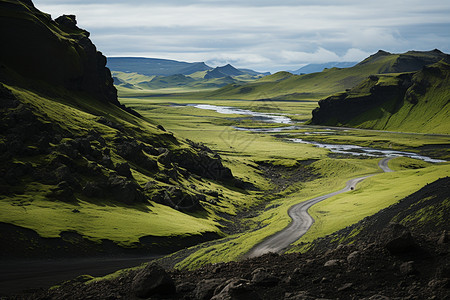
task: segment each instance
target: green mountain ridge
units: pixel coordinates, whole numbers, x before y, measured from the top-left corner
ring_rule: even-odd
[[[450,65],[448,55],[445,60],[423,67],[420,71],[390,75],[373,75],[354,88],[344,92],[319,101],[319,107],[314,110],[311,122],[313,124],[353,127],[396,131],[450,134],[449,102],[450,96]]]
[[[406,72],[417,71],[426,65],[437,62],[449,55],[438,50],[428,51],[412,51],[401,54],[393,54],[380,50],[380,51],[352,67],[346,68],[335,68],[327,69],[321,72],[302,75],[294,75],[288,72],[279,72],[272,75],[266,76],[256,81],[245,84],[238,84],[227,86],[207,94],[206,97],[213,99],[239,99],[254,100],[266,98],[285,100],[318,99],[352,88],[371,75],[380,74]]]
[[[189,75],[178,74],[166,76],[148,76],[137,73],[129,73],[114,71],[112,73],[114,77],[116,87],[120,89],[160,90],[163,89],[179,89],[182,91],[191,90],[216,89],[231,84],[241,84],[261,78],[262,75],[250,75],[249,73],[243,72],[231,66],[227,67],[219,67],[205,71],[199,71]]]
[[[344,68],[351,67],[357,64],[357,62],[326,62],[328,63],[312,64],[308,64],[294,71],[290,71],[290,73],[297,75],[307,74],[312,73],[320,72],[324,70],[324,69],[335,68],[333,67],[340,68]]]

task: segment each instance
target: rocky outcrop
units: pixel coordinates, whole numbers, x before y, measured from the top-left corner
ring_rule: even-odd
[[[313,109],[311,123],[319,125],[343,126],[398,131],[408,131],[430,133],[448,133],[447,129],[439,124],[448,123],[448,115],[441,112],[446,110],[447,103],[445,97],[446,89],[450,72],[450,55],[442,54],[444,58],[435,64],[425,66],[417,72],[388,75],[372,75],[357,86],[345,92],[330,96],[317,102],[320,107]],[[424,126],[417,125],[422,123]]]
[[[374,108],[380,107],[386,103],[390,103],[389,107],[391,113],[395,113],[402,103],[404,97],[408,89],[412,84],[410,75],[406,74],[398,77],[398,83],[391,85],[379,84],[380,77],[376,76],[371,76],[360,85],[349,91],[328,97],[318,102],[320,107],[313,109],[311,123],[321,125],[345,125],[351,123],[353,119],[369,111]],[[368,118],[374,117],[378,116],[369,116]]]
[[[101,101],[110,102],[116,105],[120,105],[117,99],[117,91],[114,86],[110,71],[106,66],[106,57],[100,52],[96,48],[89,38],[89,33],[77,27],[76,17],[72,15],[64,15],[53,20],[50,16],[37,10],[30,1],[0,1],[0,8],[2,12],[0,16],[0,28],[14,28],[14,30],[2,30],[2,40],[8,41],[7,47],[0,47],[0,81],[17,85],[24,85],[38,91],[45,92],[55,92],[57,86],[74,91],[83,92]]]
[[[147,289],[151,289],[160,282],[174,282],[176,291],[170,283],[170,288],[165,289],[170,295],[155,295],[156,291],[137,295],[141,297],[153,297],[150,299],[243,299],[347,299],[447,299],[449,292],[449,246],[441,247],[433,243],[434,235],[418,237],[417,242],[423,248],[421,252],[413,252],[405,256],[391,255],[382,244],[359,242],[349,245],[341,245],[322,248],[300,254],[289,254],[281,255],[269,254],[259,257],[236,262],[207,265],[192,271],[163,269],[153,263],[140,270],[123,272],[114,279],[95,281],[81,285],[75,282],[55,288],[43,293],[32,295],[37,299],[62,299],[69,294],[77,299],[104,297],[105,293],[113,297],[132,298],[140,286]],[[140,280],[144,277],[155,279]],[[145,274],[156,274],[151,276]]]
[[[392,254],[401,254],[415,250],[416,245],[408,229],[401,225],[402,224],[392,223],[387,228],[383,230],[382,235],[386,249]]]
[[[136,296],[154,299],[352,299],[447,299],[450,291],[450,244],[445,238],[449,229],[447,205],[449,178],[443,178],[404,199],[397,204],[376,214],[350,227],[340,231],[317,242],[306,252],[280,255],[272,254],[234,262],[206,265],[194,270],[176,270],[153,263],[137,270],[125,270],[108,279],[92,281],[81,284],[79,280],[73,280],[50,290],[37,293],[28,298],[37,299],[95,299],[108,297],[112,299],[120,298],[131,299]],[[432,211],[437,208],[442,218],[417,218],[416,212]],[[408,226],[390,222],[395,218],[399,222],[408,223]],[[149,291],[142,294],[136,292],[144,289]],[[180,259],[176,254],[174,264]],[[155,287],[167,287],[160,290]],[[364,228],[358,228],[362,224]]]
[[[131,288],[135,295],[141,298],[148,298],[156,294],[164,295],[171,294],[175,294],[175,285],[171,277],[159,266],[155,264],[148,264],[145,268],[138,272],[133,279]]]

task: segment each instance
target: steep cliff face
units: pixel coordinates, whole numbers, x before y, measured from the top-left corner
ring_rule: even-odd
[[[313,124],[335,125],[347,124],[358,115],[373,108],[379,107],[385,103],[394,103],[390,107],[392,113],[394,113],[399,101],[404,97],[407,89],[411,84],[411,77],[406,73],[405,75],[394,78],[392,84],[387,85],[382,83],[379,76],[371,76],[361,84],[355,88],[347,92],[334,95],[319,101],[319,108],[314,109],[312,121]]]
[[[0,78],[2,82],[30,86],[35,90],[51,90],[59,87],[70,90],[88,93],[99,100],[113,103],[118,105],[117,94],[110,72],[106,67],[106,58],[98,51],[89,38],[89,33],[77,27],[75,16],[71,15],[64,15],[54,20],[47,14],[41,12],[35,8],[31,1],[15,1],[1,0],[0,5],[0,17],[1,39],[6,42],[0,48]]]
[[[77,253],[81,255],[112,251],[125,246],[126,250],[146,250],[158,248],[162,251],[183,247],[202,240],[218,237],[221,230],[215,221],[219,210],[217,203],[230,200],[210,191],[211,182],[222,187],[243,185],[241,181],[235,179],[218,154],[203,145],[181,139],[120,105],[109,70],[105,66],[106,60],[89,39],[89,33],[77,27],[74,15],[65,15],[54,20],[34,7],[31,1],[0,0],[0,26],[2,41],[0,48],[0,244],[9,246],[0,249],[0,256],[51,256]],[[77,236],[64,241],[67,231]]]
[[[449,108],[448,100],[450,95],[449,87],[450,66],[447,58],[437,63],[423,67],[420,71],[409,73],[386,75],[373,75],[356,87],[347,91],[319,101],[319,107],[312,112],[311,124],[356,127],[375,129],[435,133],[449,133],[450,129],[448,112]]]

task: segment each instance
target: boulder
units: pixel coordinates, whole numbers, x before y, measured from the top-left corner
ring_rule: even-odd
[[[49,193],[49,197],[53,198],[60,201],[67,202],[72,202],[76,200],[73,189],[72,188],[68,182],[65,181],[61,181],[56,187],[52,189],[50,195]]]
[[[112,194],[116,201],[122,202],[128,204],[141,203],[145,202],[146,198],[142,192],[140,186],[136,183],[128,180],[124,177],[118,176],[114,174],[109,177],[108,182],[110,190],[109,190]]]
[[[208,300],[212,298],[214,294],[214,291],[225,281],[222,279],[204,279],[206,280],[201,280],[197,285],[194,291],[195,299],[202,300]]]
[[[384,241],[384,246],[390,253],[395,255],[405,253],[414,250],[416,246],[416,244],[409,231],[407,228],[400,224],[395,223],[391,223],[388,227],[383,230],[382,234],[382,238]]]
[[[59,167],[54,171],[55,177],[56,175],[57,180],[61,182],[64,181],[71,185],[71,187],[78,188],[80,188],[80,184],[79,184],[77,179],[76,179],[71,171],[66,165],[63,165]]]
[[[149,181],[145,184],[144,189],[145,190],[150,190],[156,187],[157,186],[157,182],[155,181]]]
[[[252,278],[251,282],[256,285],[268,287],[277,285],[280,281],[280,278],[274,276],[262,268],[258,268],[252,272]]]
[[[340,263],[340,260],[336,259],[331,259],[333,260],[327,260],[329,261],[325,262],[324,266],[327,267],[332,267],[340,265],[341,261]]]
[[[448,243],[450,239],[448,232],[444,230],[439,238],[437,243],[440,245],[442,245]]]
[[[87,182],[83,188],[82,193],[86,196],[91,198],[92,197],[96,197],[100,198],[104,197],[105,191],[104,193],[105,187],[105,186],[100,183],[96,182]]]
[[[109,155],[103,155],[101,159],[100,164],[109,169],[114,169],[114,165]]]
[[[181,293],[181,294],[189,292],[192,292],[196,287],[196,285],[192,283],[188,282],[184,282],[176,286],[176,289],[177,293]]]
[[[403,275],[408,276],[406,275],[411,275],[417,272],[416,271],[414,264],[414,261],[409,261],[401,264],[399,268],[400,268],[400,273]]]
[[[115,169],[117,173],[121,176],[127,177],[128,178],[132,178],[132,175],[129,164],[126,162],[122,163],[120,163],[115,166]]]
[[[138,297],[143,298],[147,298],[154,295],[159,294],[165,295],[172,294],[176,293],[176,288],[174,282],[164,269],[155,263],[150,263],[143,269],[137,273],[133,279],[132,283],[131,288],[134,294]]]
[[[257,300],[261,299],[254,289],[252,287],[249,281],[244,279],[240,279],[234,278],[236,279],[231,279],[228,283],[218,294],[211,298],[211,300],[249,300],[247,299]]]
[[[359,251],[355,251],[351,253],[347,256],[347,262],[352,265],[357,263],[359,259],[360,255],[360,252]]]

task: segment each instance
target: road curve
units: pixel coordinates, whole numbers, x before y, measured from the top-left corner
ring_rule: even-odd
[[[287,227],[268,238],[250,250],[246,255],[246,257],[256,257],[270,252],[275,253],[280,253],[290,245],[301,237],[307,232],[314,222],[314,219],[309,215],[308,210],[311,206],[331,197],[351,190],[356,188],[357,184],[365,179],[377,174],[372,174],[366,176],[355,178],[350,180],[346,183],[346,187],[338,191],[311,199],[292,206],[288,211],[289,216],[292,218],[292,222]],[[388,161],[392,159],[392,157],[382,158],[378,164],[381,169],[385,172],[394,172],[388,166]]]

